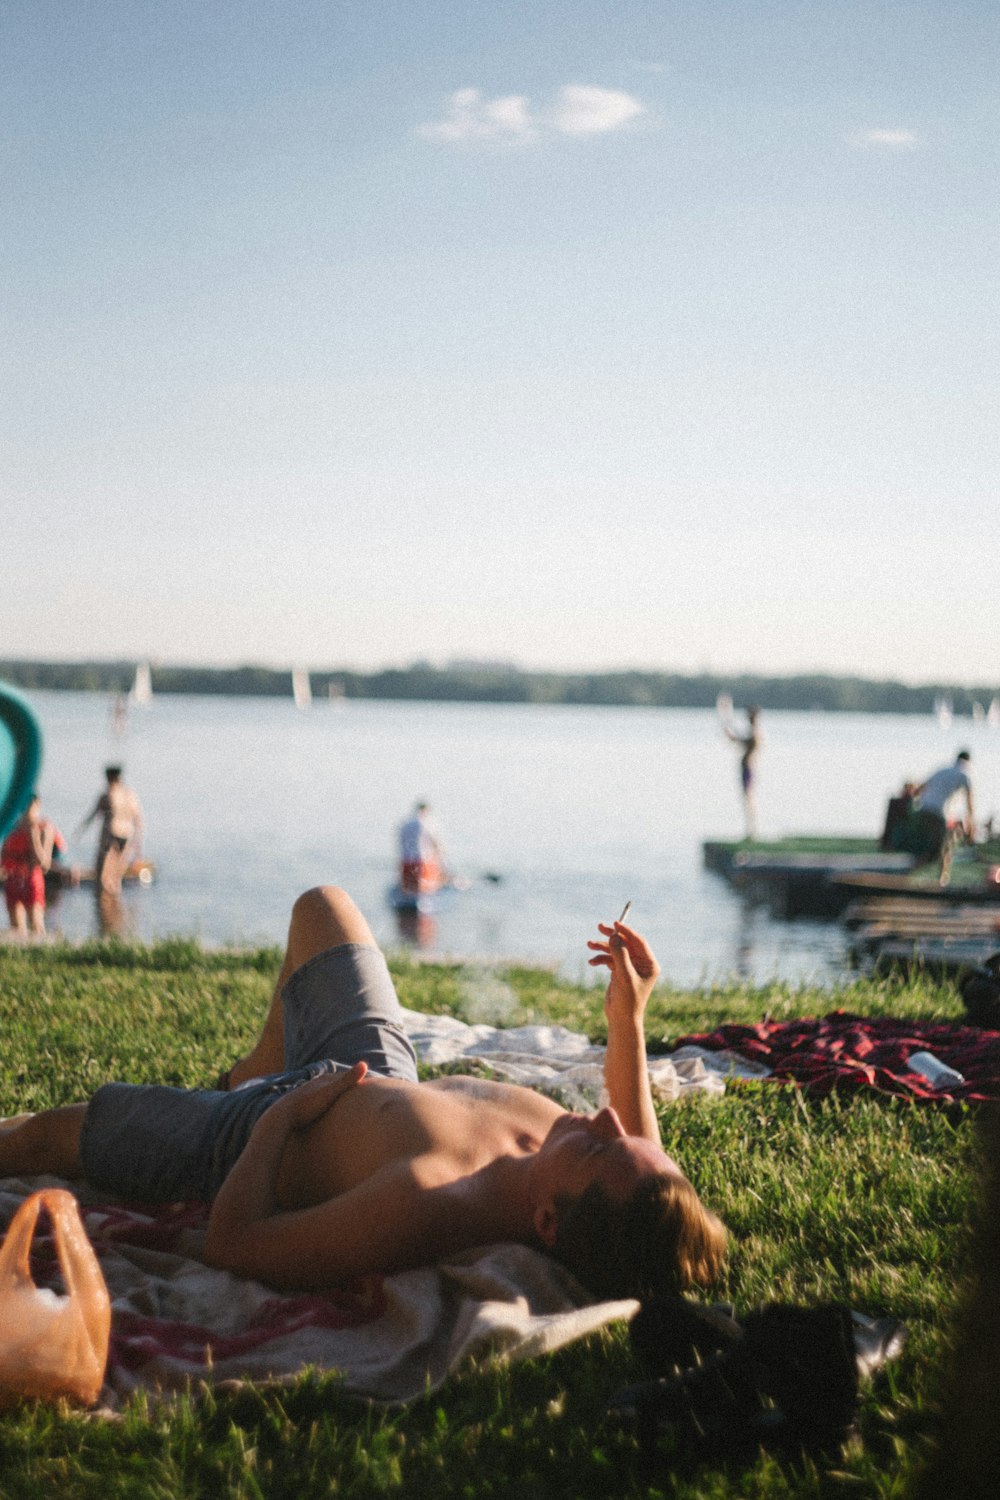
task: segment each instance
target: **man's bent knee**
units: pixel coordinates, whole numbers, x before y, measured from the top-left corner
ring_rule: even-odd
[[[342,928],[346,930],[360,923],[364,924],[364,919],[352,899],[344,889],[333,885],[320,885],[308,889],[298,896],[292,907],[292,926],[307,932],[311,928],[333,929]]]
[[[364,917],[346,891],[332,884],[309,888],[299,896],[293,905],[289,936],[289,954],[296,967],[323,951],[347,943],[374,944],[374,938]]]

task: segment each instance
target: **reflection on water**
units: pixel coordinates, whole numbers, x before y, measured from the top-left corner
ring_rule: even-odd
[[[429,950],[433,950],[437,940],[438,928],[436,916],[414,910],[396,910],[396,921],[397,935],[401,946]]]
[[[116,908],[96,902],[92,890],[65,891],[51,909],[49,926],[74,940],[109,930],[146,939],[177,934],[215,944],[284,943],[290,906],[300,890],[327,881],[352,892],[381,943],[475,959],[508,958],[551,965],[571,979],[591,979],[586,944],[598,920],[613,918],[631,898],[632,919],[654,944],[668,981],[682,987],[736,976],[762,984],[775,978],[828,982],[843,973],[845,945],[836,924],[779,921],[701,867],[701,840],[740,836],[743,819],[728,746],[711,711],[349,702],[336,710],[318,701],[308,713],[280,700],[158,697],[114,739],[102,695],[34,693],[47,744],[41,788],[47,810],[62,829],[74,828],[92,804],[93,781],[109,758],[122,763],[146,810],[146,851],[159,870],[152,888],[126,887]],[[759,818],[763,837],[792,832],[877,833],[887,797],[903,778],[920,776],[953,755],[955,747],[932,718],[771,713],[759,770]],[[419,797],[434,805],[450,866],[470,882],[447,910],[428,920],[400,920],[384,898],[394,873],[397,825]],[[978,804],[984,817],[1000,805],[1000,736],[967,720],[960,737],[971,744]],[[91,847],[70,844],[73,864],[90,864]]]
[[[70,888],[56,888],[47,894],[47,921],[52,932],[77,938],[94,936],[102,938],[112,937],[124,940],[143,938],[144,914],[140,891],[107,892],[95,885]]]
[[[129,919],[129,915],[120,891],[108,891],[97,887],[95,906],[97,921],[97,935],[101,937],[113,937],[123,939],[139,935]]]
[[[754,948],[754,919],[759,908],[742,893],[738,893],[739,913],[736,929],[736,940],[733,953],[732,971],[736,977],[742,980],[748,980],[752,977]]]

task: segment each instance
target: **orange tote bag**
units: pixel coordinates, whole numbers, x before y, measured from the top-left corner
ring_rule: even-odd
[[[110,1302],[103,1276],[83,1226],[73,1194],[61,1189],[46,1189],[33,1194],[18,1207],[0,1251],[0,1407],[8,1407],[20,1399],[65,1397],[89,1406],[98,1400],[107,1359],[110,1325]],[[29,1251],[41,1207],[48,1211],[66,1292],[63,1296],[35,1285],[30,1272]]]

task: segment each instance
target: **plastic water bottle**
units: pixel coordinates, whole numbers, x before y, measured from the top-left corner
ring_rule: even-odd
[[[963,1074],[944,1063],[929,1051],[919,1051],[912,1054],[908,1060],[909,1068],[924,1077],[934,1089],[943,1089],[965,1083],[965,1079]]]

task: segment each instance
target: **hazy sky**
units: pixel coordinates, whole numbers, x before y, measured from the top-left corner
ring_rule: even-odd
[[[459,656],[515,659],[527,666],[851,672],[996,683],[997,538],[1000,9],[994,0],[537,0],[489,5],[480,0],[37,0],[0,7],[0,134],[6,204],[0,261],[0,471],[4,568],[0,654],[66,659],[148,655],[160,661],[370,666]]]

